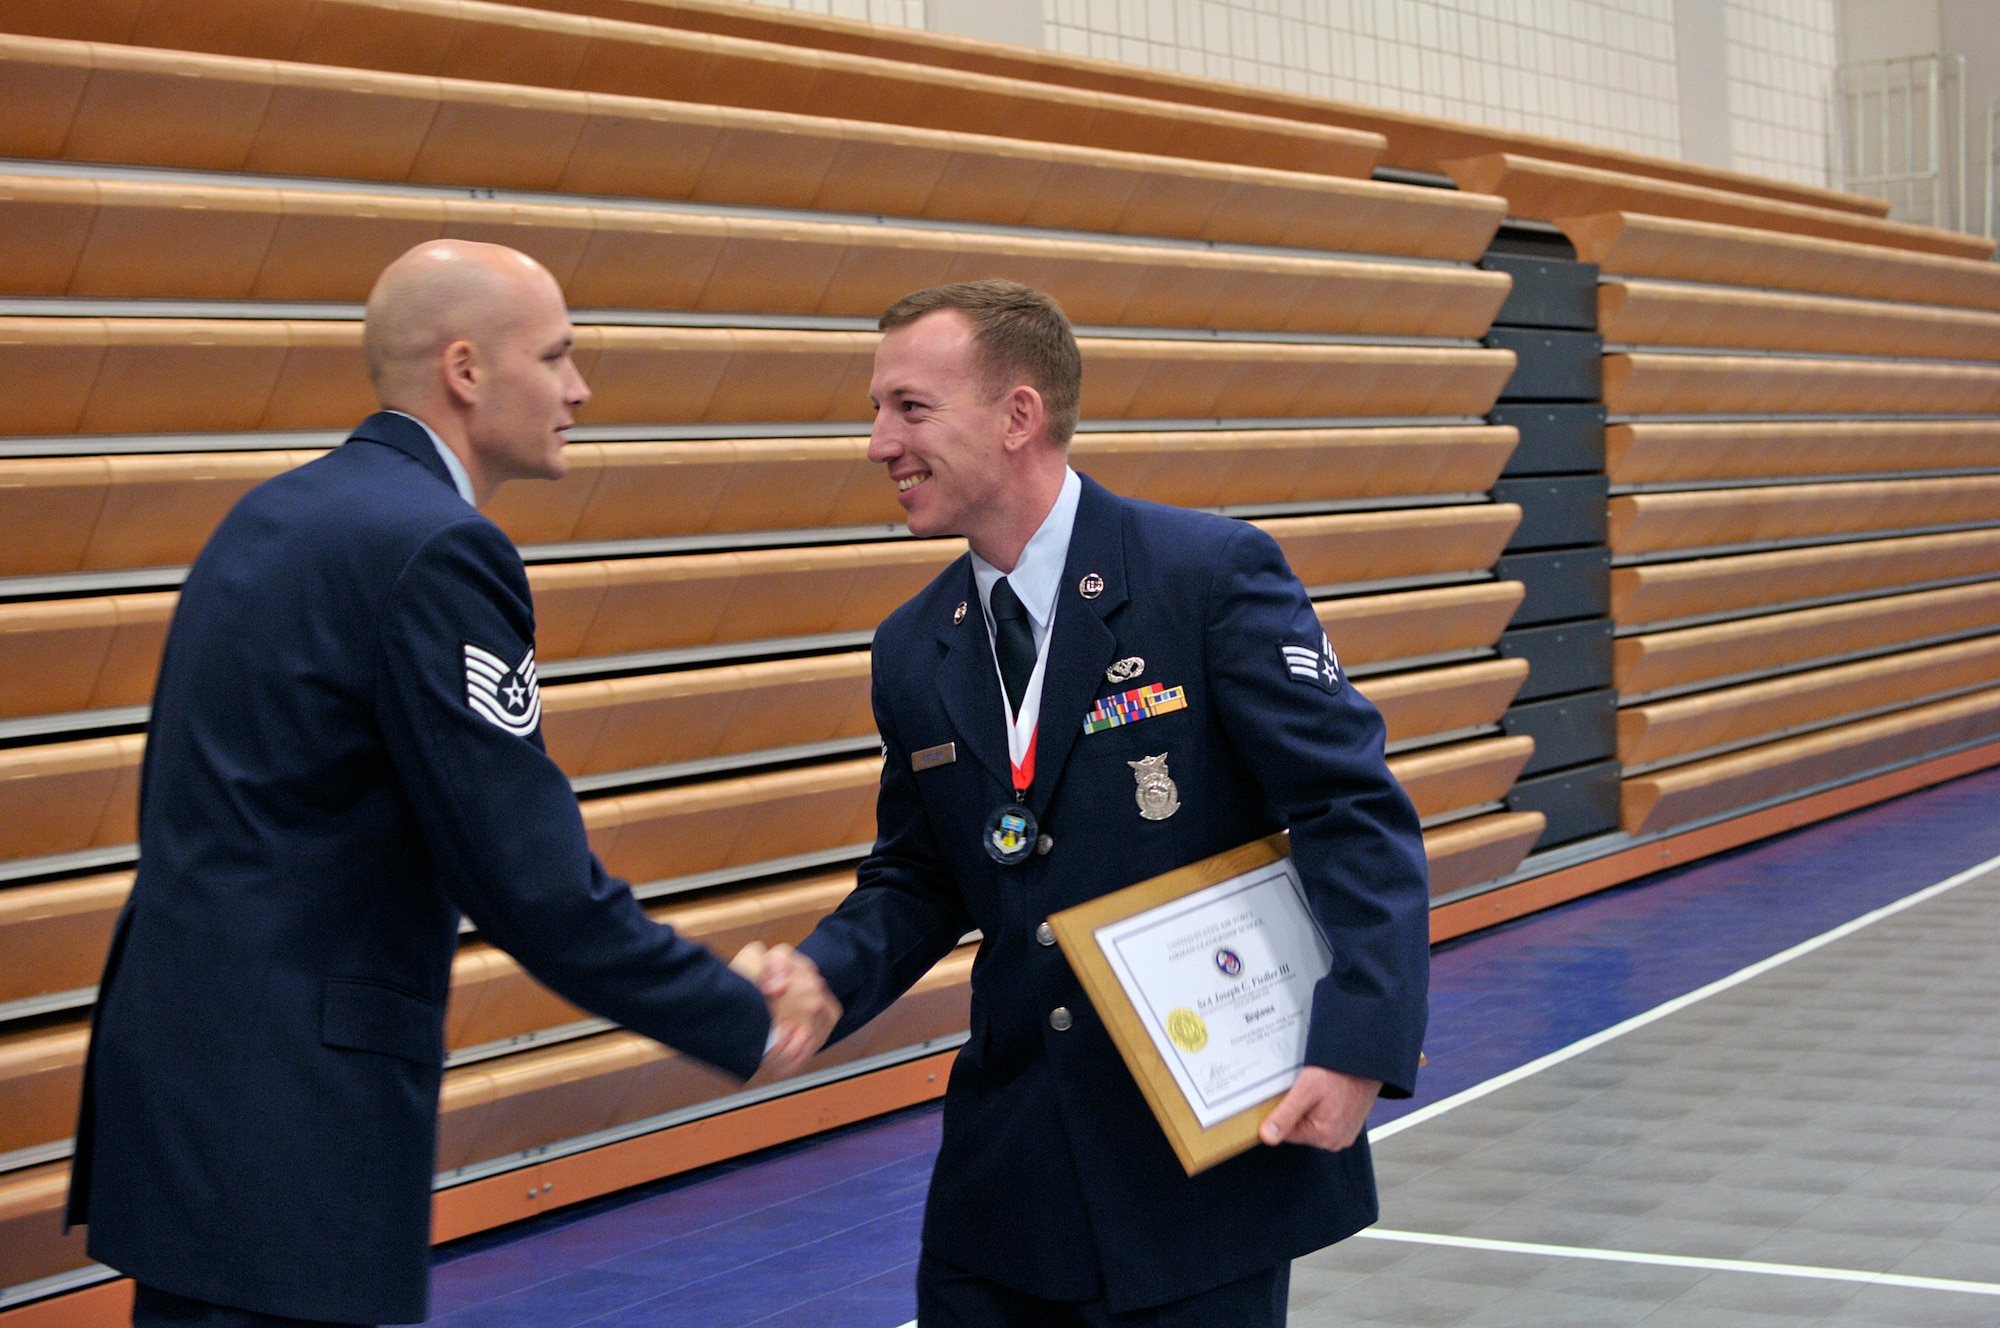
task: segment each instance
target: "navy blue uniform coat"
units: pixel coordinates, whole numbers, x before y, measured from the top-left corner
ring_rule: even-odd
[[[253,490],[230,512],[189,573],[167,641],[142,771],[139,870],[102,978],[79,1123],[69,1220],[88,1223],[90,1255],[152,1286],[198,1300],[288,1317],[366,1323],[422,1320],[427,1304],[430,1208],[445,1009],[461,913],[565,998],[744,1077],[756,1070],[769,1022],[763,998],[701,947],[654,923],[590,852],[570,785],[544,752],[526,682],[534,625],[527,575],[508,537],[460,498],[428,437],[412,420],[372,415],[342,448]],[[474,710],[466,647],[508,664],[498,712],[518,733]]]
[[[1365,1140],[1339,1154],[1294,1145],[1258,1149],[1189,1179],[1058,948],[1037,943],[1036,927],[1052,913],[1287,827],[1307,895],[1334,953],[1334,969],[1315,991],[1308,1062],[1384,1082],[1389,1096],[1412,1092],[1426,1020],[1428,880],[1417,816],[1385,766],[1380,715],[1333,670],[1307,681],[1290,672],[1283,645],[1323,652],[1324,635],[1305,592],[1270,536],[1243,522],[1119,498],[1086,477],[1055,612],[1029,803],[1054,847],[1016,867],[996,866],[979,844],[986,817],[1012,794],[999,683],[968,557],[960,559],[886,621],[874,638],[873,703],[886,748],[876,843],[853,894],[802,944],[846,1008],[836,1038],[868,1021],[976,927],[984,934],[972,972],[971,1034],[951,1074],[923,1235],[927,1251],[963,1269],[1044,1299],[1107,1299],[1120,1312],[1187,1297],[1349,1236],[1377,1216],[1372,1166]],[[1098,698],[1153,683],[1187,688],[1187,708],[1085,736],[1082,721]],[[1164,821],[1140,817],[1132,761],[1163,753],[1179,791],[1180,809]],[[955,741],[957,761],[913,774],[910,753]],[[1131,655],[1145,660],[1137,678],[1109,683],[1106,668]],[[1067,1032],[1050,1026],[1057,1006],[1075,1016]],[[1104,589],[1085,598],[1079,584],[1094,572]]]

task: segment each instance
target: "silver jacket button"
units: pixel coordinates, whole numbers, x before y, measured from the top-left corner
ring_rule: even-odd
[[[1058,1032],[1064,1032],[1070,1030],[1074,1022],[1071,1012],[1065,1007],[1058,1007],[1050,1013],[1049,1021],[1052,1028]]]
[[[1035,929],[1035,937],[1038,943],[1043,946],[1053,946],[1056,942],[1056,936],[1050,923],[1044,921]]]
[[[1052,850],[1055,842],[1052,836],[1043,833],[1037,839],[1034,849],[1035,856],[1047,856]]]

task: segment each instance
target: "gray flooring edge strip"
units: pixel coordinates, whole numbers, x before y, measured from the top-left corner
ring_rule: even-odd
[[[0,1288],[0,1310],[5,1310],[117,1279],[124,1275],[104,1265],[93,1263],[83,1267],[11,1287]]]

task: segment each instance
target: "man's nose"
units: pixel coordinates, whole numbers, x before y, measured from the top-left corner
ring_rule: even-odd
[[[903,446],[894,437],[893,419],[884,412],[878,411],[870,436],[867,457],[872,463],[890,463],[903,453]]]
[[[587,383],[573,362],[568,362],[568,382],[564,400],[571,410],[579,409],[591,399],[593,394]]]

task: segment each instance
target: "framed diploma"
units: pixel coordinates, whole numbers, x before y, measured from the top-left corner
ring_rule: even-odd
[[[1295,1081],[1303,1064],[1314,988],[1331,969],[1331,952],[1307,906],[1284,834],[1278,833],[1053,915],[1049,920],[1057,939],[1188,1174],[1193,1175],[1257,1145],[1257,1131],[1265,1116]]]

